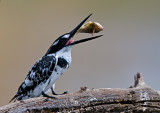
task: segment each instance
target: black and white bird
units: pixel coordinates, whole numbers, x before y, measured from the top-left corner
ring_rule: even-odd
[[[72,46],[76,44],[94,39],[95,39],[102,36],[102,35],[97,36],[83,39],[82,40],[74,41],[72,39],[75,34],[77,31],[91,15],[91,14],[85,18],[77,27],[70,32],[65,34],[61,36],[53,42],[53,43],[45,55],[37,62],[34,65],[29,72],[23,83],[20,86],[16,95],[12,98],[10,102],[14,100],[22,100],[30,98],[37,97],[42,95],[45,97],[55,98],[54,96],[50,96],[45,93],[48,92],[46,91],[51,90],[53,95],[57,95],[54,90],[55,83],[58,78],[67,70],[71,63],[71,50]],[[67,92],[65,92],[61,94],[65,94]]]

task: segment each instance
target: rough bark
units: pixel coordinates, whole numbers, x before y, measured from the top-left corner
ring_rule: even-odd
[[[86,88],[88,87],[83,87],[77,92],[68,94],[61,96],[57,96],[57,98],[55,99],[41,97],[29,99],[22,101],[18,101],[7,105],[0,108],[0,112],[11,112],[9,113],[16,112],[21,112],[19,113],[26,112],[32,113],[35,112],[74,112],[78,113],[81,112],[113,112],[120,113],[118,112],[124,113],[122,112],[137,113],[141,113],[145,112],[146,113],[150,112],[157,113],[155,112],[160,112],[160,92],[152,89],[147,85],[145,83],[140,73],[139,73],[134,77],[135,79],[135,84],[129,88],[125,89],[115,88],[110,88],[90,89]]]

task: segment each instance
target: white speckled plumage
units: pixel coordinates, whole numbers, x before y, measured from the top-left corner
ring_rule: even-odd
[[[49,77],[45,79],[41,78],[42,79],[41,81],[39,76],[35,77],[37,76],[34,75],[41,71],[50,70],[49,67],[51,66],[49,66],[45,68],[38,68],[42,70],[36,71],[38,70],[34,71],[33,72],[34,68],[30,71],[26,78],[19,88],[19,90],[16,97],[17,100],[23,100],[29,98],[37,97],[41,95],[43,90],[45,92],[46,92],[51,89],[51,87],[55,88],[54,87],[56,81],[60,76],[61,75],[66,71],[71,63],[71,46],[68,46],[53,54],[49,54],[46,56],[51,57],[54,59],[50,59],[55,61],[51,63],[55,63],[54,66],[52,73],[49,75],[48,75]],[[61,67],[61,65],[57,65],[59,57],[60,58],[65,59],[67,63],[67,64],[63,66],[65,67]],[[47,59],[43,59],[43,58],[39,60],[34,66],[40,62],[43,62]],[[32,89],[33,88],[28,89],[27,87],[35,87]],[[36,82],[38,84],[33,84]],[[52,65],[54,64],[49,64]],[[44,77],[43,75],[42,77]],[[30,79],[31,77],[31,81]],[[39,85],[38,83],[39,81]]]

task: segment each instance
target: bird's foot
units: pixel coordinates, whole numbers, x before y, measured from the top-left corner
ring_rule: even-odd
[[[51,98],[55,98],[57,97],[50,96],[45,93],[42,91],[42,95],[45,97]]]
[[[55,95],[63,95],[69,93],[66,91],[60,94],[55,93],[55,91],[52,91],[52,94]]]

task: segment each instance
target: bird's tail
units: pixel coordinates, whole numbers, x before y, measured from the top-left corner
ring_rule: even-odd
[[[9,102],[9,103],[14,100],[14,102],[19,98],[16,98],[20,95],[16,94]]]

